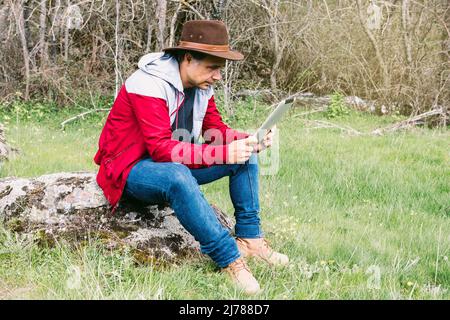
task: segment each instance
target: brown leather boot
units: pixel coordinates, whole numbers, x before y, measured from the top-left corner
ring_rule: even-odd
[[[255,257],[263,260],[269,264],[275,266],[287,265],[289,263],[289,259],[286,255],[276,252],[270,248],[268,242],[264,238],[248,239],[241,238],[237,238],[236,241],[240,252],[242,257]]]
[[[257,280],[255,279],[246,263],[243,258],[239,258],[233,262],[223,269],[223,271],[228,273],[232,281],[236,284],[238,288],[242,289],[245,293],[249,295],[253,295],[261,292],[260,286]]]

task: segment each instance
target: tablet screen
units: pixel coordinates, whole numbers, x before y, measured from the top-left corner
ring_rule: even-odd
[[[258,144],[262,142],[267,131],[271,129],[281,118],[286,111],[292,106],[294,99],[295,98],[291,98],[283,101],[282,101],[268,117],[257,131],[256,136],[258,140]]]

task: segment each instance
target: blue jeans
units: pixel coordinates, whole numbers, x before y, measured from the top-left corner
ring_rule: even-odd
[[[200,190],[199,185],[206,184],[219,179],[225,176],[229,176],[229,187],[230,195],[235,211],[236,224],[235,229],[235,236],[245,238],[258,238],[262,237],[259,214],[258,179],[258,170],[257,159],[254,154],[245,164],[231,164],[217,165],[206,168],[190,169],[182,164],[171,162],[154,162],[148,157],[141,160],[133,167],[127,179],[124,194],[148,204],[157,204],[168,202],[182,225],[200,244],[202,253],[209,255],[222,269],[241,256],[235,241],[227,229],[220,224],[212,208]]]

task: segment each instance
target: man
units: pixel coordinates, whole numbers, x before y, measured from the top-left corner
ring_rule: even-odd
[[[138,64],[139,69],[128,78],[118,94],[99,139],[99,149],[94,159],[100,167],[97,177],[97,181],[114,210],[123,194],[147,203],[169,202],[180,222],[200,244],[202,252],[210,256],[245,293],[252,294],[260,292],[260,287],[242,257],[256,257],[272,265],[288,264],[288,257],[272,250],[264,239],[260,226],[258,188],[258,165],[254,153],[271,146],[273,133],[266,134],[264,142],[258,145],[255,136],[233,130],[223,123],[215,103],[212,85],[221,79],[220,69],[224,66],[226,60],[243,60],[243,54],[229,49],[227,27],[220,21],[188,21],[183,27],[181,41],[177,47],[166,48],[163,53],[151,53],[142,57]],[[200,190],[199,185],[208,183],[229,175],[230,196],[236,213],[235,240],[220,223]],[[206,143],[200,143],[201,135]]]

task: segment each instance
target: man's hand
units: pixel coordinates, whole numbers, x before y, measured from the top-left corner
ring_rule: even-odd
[[[259,152],[263,150],[272,146],[273,142],[273,138],[275,134],[276,129],[276,125],[275,124],[265,135],[263,141],[255,146],[254,152]]]
[[[245,163],[249,159],[257,144],[257,139],[253,136],[249,136],[248,138],[234,141],[228,145],[228,150],[227,163],[232,164],[241,163]]]

